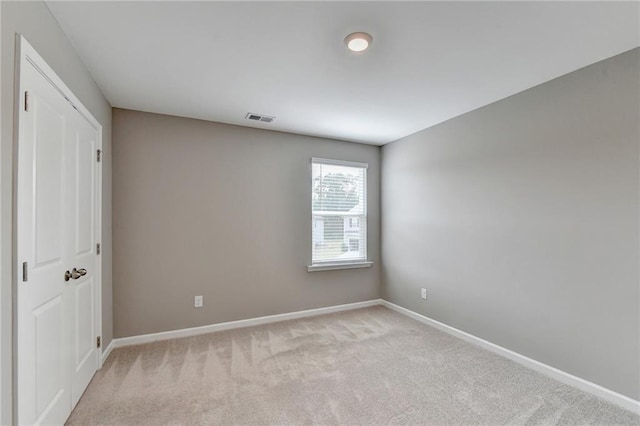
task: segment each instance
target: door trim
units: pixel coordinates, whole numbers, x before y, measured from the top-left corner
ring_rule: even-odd
[[[19,185],[17,181],[19,176],[18,163],[20,144],[20,122],[25,112],[25,92],[23,71],[28,66],[33,66],[89,123],[96,130],[97,136],[96,143],[97,149],[102,150],[102,126],[62,80],[21,34],[16,36],[16,48],[15,87],[16,91],[14,109],[18,112],[14,116],[13,192],[12,209],[14,218],[13,223],[12,253],[14,269],[12,291],[12,323],[12,359],[17,360],[17,350],[18,286],[22,284],[22,275],[21,260],[18,255],[18,233],[17,229],[18,209],[17,201]],[[97,268],[95,275],[96,292],[94,297],[95,327],[96,336],[102,336],[102,262],[103,254],[99,254],[96,262]],[[95,210],[96,214],[94,229],[96,241],[102,243],[102,160],[97,165]],[[15,360],[12,364],[12,393],[14,397],[12,403],[14,422],[18,415],[17,387],[17,365]],[[102,348],[95,347],[94,353],[98,370],[102,367]]]

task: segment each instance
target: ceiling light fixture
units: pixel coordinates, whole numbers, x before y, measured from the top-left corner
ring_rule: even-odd
[[[360,52],[366,50],[372,42],[372,37],[370,34],[362,32],[356,32],[348,35],[345,39],[345,43],[349,50],[356,52]]]

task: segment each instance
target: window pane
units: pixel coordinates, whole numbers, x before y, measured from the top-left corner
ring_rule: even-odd
[[[312,164],[312,239],[313,243],[312,252],[312,263],[335,261],[366,260],[366,168],[361,166],[355,166],[328,164],[317,161]]]

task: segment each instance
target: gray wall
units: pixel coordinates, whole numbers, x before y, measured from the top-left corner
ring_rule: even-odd
[[[637,49],[580,70],[382,147],[382,217],[383,297],[392,302],[628,396],[640,400],[639,219],[639,50]],[[420,300],[420,287],[428,288],[429,301]]]
[[[30,2],[15,2],[1,1],[0,5],[2,12],[1,30],[2,34],[1,93],[2,114],[0,157],[1,165],[0,208],[1,258],[0,269],[1,317],[1,363],[2,402],[0,423],[9,425],[11,400],[4,395],[11,395],[11,338],[12,258],[12,178],[14,94],[15,33],[23,35],[63,80],[103,126],[103,145],[106,160],[103,164],[103,233],[104,237],[103,272],[103,337],[106,344],[112,339],[111,277],[111,173],[111,108],[44,3],[40,1]]]
[[[113,109],[114,257],[114,330],[117,338],[379,298],[379,148],[371,146],[126,110]],[[307,273],[311,250],[311,156],[368,162],[368,197],[369,255],[376,262],[372,268]],[[196,309],[193,305],[195,295],[204,295],[204,307]]]

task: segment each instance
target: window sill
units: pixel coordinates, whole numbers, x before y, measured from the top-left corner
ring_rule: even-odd
[[[346,263],[333,263],[319,264],[307,265],[307,271],[310,272],[331,270],[349,269],[362,268],[368,268],[372,266],[374,262],[368,261],[358,261],[360,262]]]

